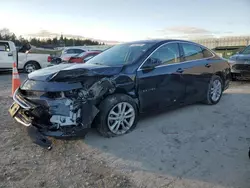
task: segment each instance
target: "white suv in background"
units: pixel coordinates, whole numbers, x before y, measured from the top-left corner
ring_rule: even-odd
[[[65,48],[62,52],[61,56],[59,57],[61,58],[63,62],[68,62],[71,57],[74,56],[75,56],[81,53],[88,51],[89,50],[85,49],[74,47],[70,47],[72,48]]]

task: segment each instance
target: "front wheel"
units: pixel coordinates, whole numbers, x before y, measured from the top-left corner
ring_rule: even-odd
[[[219,76],[215,75],[211,78],[209,85],[208,84],[208,89],[207,91],[205,103],[208,104],[212,105],[213,104],[217,104],[220,100],[222,95],[223,89],[223,84],[222,80]]]
[[[99,108],[100,112],[98,120],[99,120],[97,127],[98,130],[101,134],[102,135],[106,137],[112,137],[122,135],[127,133],[134,129],[136,125],[137,121],[138,112],[137,110],[137,106],[134,100],[130,97],[126,95],[122,94],[115,94],[110,96],[109,96],[101,103]]]

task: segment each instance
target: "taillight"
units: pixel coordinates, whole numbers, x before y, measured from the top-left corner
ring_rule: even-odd
[[[52,57],[50,56],[48,56],[47,61],[50,62],[52,61]]]

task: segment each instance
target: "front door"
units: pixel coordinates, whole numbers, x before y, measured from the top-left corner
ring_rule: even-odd
[[[12,53],[8,42],[0,42],[0,69],[3,68],[3,69],[8,68],[12,68],[13,60],[13,58],[14,54]]]
[[[181,64],[179,45],[176,43],[166,43],[158,48],[151,54],[137,71],[137,92],[139,96],[141,112],[149,109],[156,108],[162,106],[169,106],[173,104],[176,104],[181,102],[185,95],[185,85],[182,78],[180,69],[181,71],[182,62]]]

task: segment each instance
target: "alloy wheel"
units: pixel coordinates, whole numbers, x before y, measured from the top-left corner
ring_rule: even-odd
[[[211,99],[215,102],[216,102],[220,99],[222,92],[222,82],[221,84],[220,80],[217,79],[213,81],[212,86],[210,91]]]
[[[107,120],[108,126],[111,132],[118,135],[126,133],[132,126],[134,124],[135,118],[135,110],[132,105],[126,102],[121,102],[117,104],[116,104],[109,112]]]

